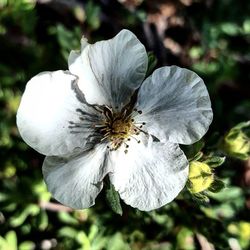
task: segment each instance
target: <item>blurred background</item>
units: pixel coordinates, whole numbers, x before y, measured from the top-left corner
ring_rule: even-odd
[[[168,250],[181,249],[186,250],[201,249],[205,250],[222,249],[250,249],[250,123],[250,23],[250,0],[237,1],[231,0],[129,0],[0,0],[0,166],[0,250],[13,250],[53,249],[62,250],[128,250]],[[173,64],[191,69],[197,73],[204,79],[211,97],[214,114],[214,120],[207,135],[199,142],[191,146],[183,148],[195,170],[196,178],[190,177],[187,187],[175,201],[168,205],[152,212],[141,212],[122,203],[123,215],[119,215],[112,210],[103,191],[99,196],[94,207],[86,210],[76,211],[57,203],[48,192],[42,178],[41,168],[44,157],[31,149],[20,138],[15,123],[15,117],[22,93],[28,80],[39,72],[67,69],[67,60],[70,50],[80,48],[80,39],[83,34],[91,43],[112,37],[124,27],[134,32],[150,53],[150,68]]]

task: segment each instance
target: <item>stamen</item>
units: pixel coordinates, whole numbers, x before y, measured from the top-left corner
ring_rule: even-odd
[[[131,107],[124,107],[120,113],[118,113],[118,106],[113,109],[107,105],[103,106],[101,111],[104,119],[101,121],[97,121],[92,123],[92,127],[94,127],[97,133],[101,136],[100,140],[101,142],[106,140],[110,142],[108,148],[111,150],[116,150],[123,144],[125,148],[125,153],[127,153],[129,146],[126,142],[130,141],[132,137],[138,144],[140,141],[132,135],[139,135],[142,130],[140,129],[147,123],[143,122],[135,122],[135,118],[130,117],[134,115],[134,111],[140,114],[143,111],[135,109],[131,109]],[[84,121],[89,118],[83,115]],[[81,114],[83,112],[79,111]]]
[[[135,141],[136,139],[137,144],[138,143],[142,142],[135,137],[133,136],[130,137],[133,138]]]

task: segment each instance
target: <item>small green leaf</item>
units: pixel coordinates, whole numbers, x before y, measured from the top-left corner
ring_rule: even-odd
[[[86,15],[86,20],[89,26],[94,30],[98,29],[100,25],[100,12],[101,10],[99,5],[97,5],[92,1],[88,1],[88,2],[85,9]]]
[[[34,204],[29,204],[24,210],[20,212],[13,215],[14,216],[10,218],[10,225],[13,227],[17,227],[24,223],[24,222],[27,218],[29,215],[34,216],[38,214],[40,210],[39,206]]]
[[[40,210],[42,211],[38,214],[37,218],[38,220],[38,226],[41,231],[44,231],[48,226],[48,218],[47,214],[44,210]]]
[[[146,77],[152,74],[153,71],[157,64],[157,59],[153,53],[154,52],[148,52],[148,67],[146,75]]]
[[[22,242],[19,246],[19,250],[31,250],[35,249],[35,245],[34,242],[30,241],[24,241],[26,242]]]
[[[78,232],[74,228],[68,227],[67,226],[62,228],[58,231],[58,235],[59,237],[72,238],[72,239],[76,237]]]
[[[109,185],[107,189],[106,190],[106,199],[111,209],[116,213],[120,215],[122,215],[122,208],[120,202],[120,198],[118,193],[115,189],[113,185],[109,182]]]
[[[205,160],[204,163],[205,163],[211,167],[214,168],[219,166],[223,164],[226,158],[227,157],[212,156],[212,157]]]
[[[202,154],[201,152],[200,154],[201,149],[203,148],[205,144],[203,140],[201,140],[193,144],[188,146],[184,145],[181,146],[182,149],[189,160],[189,161],[193,161],[196,160],[196,161],[201,158]]]
[[[15,232],[14,231],[10,231],[6,234],[5,239],[6,237],[6,241],[8,244],[8,249],[13,250],[17,250],[17,237]]]
[[[58,214],[59,220],[67,224],[76,225],[78,225],[78,220],[74,218],[72,214],[67,212],[59,212]]]
[[[222,203],[227,202],[234,202],[238,199],[242,200],[244,199],[244,195],[242,189],[238,187],[228,187],[226,188],[225,188],[218,193],[213,193],[209,194],[210,197]]]
[[[84,231],[81,231],[77,233],[76,238],[77,242],[81,245],[83,250],[91,250],[91,243],[86,234]]]
[[[220,192],[224,187],[225,189],[225,183],[222,181],[218,179],[216,179],[211,185],[208,190],[211,192],[215,193]]]
[[[107,245],[107,249],[112,250],[127,250],[131,249],[127,243],[125,241],[122,234],[118,232],[119,233],[114,234],[109,240]]]
[[[198,152],[192,159],[192,161],[198,161],[202,158],[203,154],[202,152]]]

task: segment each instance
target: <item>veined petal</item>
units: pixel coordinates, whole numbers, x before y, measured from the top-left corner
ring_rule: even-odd
[[[188,162],[185,156],[177,144],[169,143],[153,142],[151,141],[148,145],[135,143],[133,145],[129,145],[128,153],[126,155],[123,150],[119,150],[112,152],[110,161],[114,169],[112,173],[110,173],[110,179],[123,200],[127,204],[144,211],[149,211],[160,207],[172,201],[184,187],[188,177]]]
[[[146,123],[145,128],[148,132],[163,141],[168,140],[175,143],[186,144],[191,144],[199,140],[207,131],[213,116],[209,95],[205,85],[201,78],[196,74],[189,70],[175,66],[164,67],[157,70],[148,78],[145,81],[139,91],[138,95],[138,99],[135,107],[143,112],[134,119],[138,122],[142,121]]]
[[[144,79],[146,73],[148,60],[145,48],[136,37],[133,33],[127,30],[123,30],[112,39],[98,42],[92,45],[85,46],[81,53],[71,52],[68,62],[70,71],[79,77],[79,86],[85,95],[88,102],[94,104],[107,105],[120,108],[129,102],[131,96],[136,88],[137,89]]]
[[[93,150],[85,152],[77,156],[78,157],[65,158],[54,156],[46,157],[43,166],[43,172],[44,178],[49,190],[52,194],[54,198],[63,204],[76,209],[83,209],[94,205],[96,197],[102,189],[103,185],[102,181],[108,170],[105,165],[105,158],[106,144],[100,144],[93,149]]]
[[[87,141],[88,137],[94,133],[91,123],[99,118],[90,107],[83,103],[77,98],[77,94],[73,87],[74,84],[77,84],[77,77],[68,72],[60,71],[56,71],[54,72],[43,72],[34,77],[28,82],[17,113],[17,125],[20,133],[25,142],[39,152],[46,155],[62,155],[71,153],[77,148],[84,148]],[[87,118],[89,119],[83,119],[83,112]]]

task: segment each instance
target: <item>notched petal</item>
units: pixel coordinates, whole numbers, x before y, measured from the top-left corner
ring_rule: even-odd
[[[124,105],[127,104],[135,89],[139,87],[145,76],[147,68],[147,62],[148,60],[145,48],[136,37],[133,33],[127,30],[123,30],[112,39],[98,42],[92,45],[88,45],[81,51],[81,55],[71,52],[69,59],[69,70],[75,75],[79,76],[79,87],[85,95],[88,102],[92,104],[107,105],[120,108]]]
[[[102,144],[92,150],[73,156],[66,158],[50,156],[51,157],[46,157],[43,166],[43,172],[44,178],[49,190],[52,194],[54,198],[63,204],[76,209],[82,209],[87,208],[95,204],[95,200],[103,186],[102,180],[108,172],[107,166],[105,165],[106,145]]]
[[[168,140],[175,143],[186,144],[191,144],[199,140],[207,131],[212,120],[213,116],[209,95],[203,80],[196,74],[192,71],[175,66],[159,68],[148,78],[144,82],[139,90],[136,108],[142,110],[142,114],[134,119],[138,122],[144,121],[147,125],[145,127],[149,133],[164,141]]]
[[[121,150],[112,153],[111,158],[111,164],[113,165],[114,169],[110,177],[111,181],[125,203],[143,211],[149,211],[163,206],[172,201],[184,187],[188,177],[188,162],[185,156],[177,144],[170,143],[150,142],[147,146],[143,144],[139,144],[135,142],[135,144],[131,146],[126,154]]]
[[[93,129],[91,129],[91,122],[86,119],[82,119],[82,115],[77,110],[83,110],[91,116],[95,116],[95,113],[77,99],[75,92],[72,89],[72,84],[76,84],[77,80],[77,77],[65,71],[57,71],[53,72],[43,72],[34,77],[28,82],[17,113],[17,124],[20,134],[26,143],[42,154],[49,155],[63,155],[73,152],[76,148],[80,148],[84,149],[88,137],[93,133]],[[81,126],[77,129],[73,129],[72,125]]]

